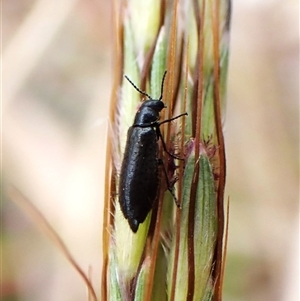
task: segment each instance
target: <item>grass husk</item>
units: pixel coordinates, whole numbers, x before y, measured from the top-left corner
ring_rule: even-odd
[[[209,300],[220,301],[222,297],[222,279],[224,264],[223,249],[224,221],[224,210],[223,205],[226,170],[224,140],[222,128],[223,113],[225,106],[226,80],[228,61],[228,43],[230,8],[230,1],[200,1],[178,2],[160,1],[148,2],[131,0],[126,2],[115,1],[116,47],[116,68],[110,113],[114,139],[108,153],[106,202],[104,212],[104,259],[102,300],[148,300]],[[185,163],[175,162],[180,167],[175,170],[176,182],[175,189],[181,208],[177,208],[162,179],[158,200],[137,233],[132,232],[120,209],[117,192],[120,167],[125,146],[127,129],[132,123],[141,97],[124,79],[123,75],[127,74],[135,84],[154,98],[160,95],[161,81],[165,70],[168,70],[164,91],[163,100],[167,107],[160,116],[163,120],[187,111],[190,115],[172,123],[165,124],[161,128],[167,148],[185,158]],[[170,167],[170,158],[161,150],[160,155],[171,176],[174,171]]]

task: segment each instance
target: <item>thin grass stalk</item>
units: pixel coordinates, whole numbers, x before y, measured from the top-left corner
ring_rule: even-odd
[[[228,55],[228,41],[230,6],[230,0],[208,0],[172,1],[164,0],[146,1],[129,0],[125,2],[115,0],[116,30],[116,68],[112,99],[111,116],[112,142],[108,155],[110,160],[107,169],[107,181],[109,188],[106,193],[104,228],[104,258],[102,300],[171,301],[178,300],[222,300],[222,292],[224,215],[223,202],[226,170],[224,140],[222,129],[222,122],[225,99]],[[161,121],[188,110],[189,116],[170,124],[165,124],[161,128],[168,150],[179,154],[185,158],[185,163],[173,162],[161,149],[160,154],[171,180],[174,175],[178,180],[174,188],[182,208],[180,210],[175,206],[162,175],[158,198],[144,223],[141,224],[136,234],[132,232],[120,209],[117,193],[120,169],[126,138],[127,129],[131,125],[141,97],[123,78],[124,73],[139,87],[154,98],[159,95],[162,76],[166,69],[168,71],[163,98],[169,109],[162,111]],[[180,166],[174,171],[173,163]]]

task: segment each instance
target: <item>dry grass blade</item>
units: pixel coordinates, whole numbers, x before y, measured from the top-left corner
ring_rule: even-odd
[[[78,264],[60,237],[43,215],[26,197],[22,195],[20,191],[13,187],[11,187],[8,192],[9,197],[19,206],[21,207],[23,211],[27,213],[28,215],[38,226],[45,234],[57,247],[74,268],[83,280],[87,287],[93,301],[97,301],[98,300],[92,284],[89,278]]]

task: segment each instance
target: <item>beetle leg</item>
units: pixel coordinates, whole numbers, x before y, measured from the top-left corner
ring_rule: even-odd
[[[163,166],[163,169],[167,185],[167,188],[173,197],[176,205],[178,208],[182,208],[181,207],[176,196],[175,195],[171,185],[170,184],[165,166],[162,160],[163,159],[158,159],[158,164]]]
[[[160,130],[158,125],[156,128],[156,131],[158,139],[160,138],[163,146],[164,151],[170,156],[174,158],[175,159],[181,160],[183,161],[186,159],[182,158],[181,158],[173,154],[168,151],[164,140]]]
[[[183,116],[187,116],[189,114],[186,112],[184,113],[183,113],[177,116],[173,117],[169,119],[167,119],[161,122],[159,122],[159,126],[164,123],[170,122]]]

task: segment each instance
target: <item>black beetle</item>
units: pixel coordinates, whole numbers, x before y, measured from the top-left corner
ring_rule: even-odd
[[[166,107],[162,100],[164,81],[167,71],[165,71],[162,81],[161,90],[161,95],[159,99],[153,99],[146,93],[137,88],[133,82],[126,76],[125,77],[133,86],[140,93],[148,97],[148,100],[144,101],[135,115],[134,123],[129,129],[127,135],[127,140],[121,169],[119,185],[119,203],[124,216],[127,220],[133,232],[136,233],[140,223],[143,223],[152,207],[154,202],[158,195],[159,181],[159,166],[162,162],[158,157],[158,140],[161,139],[164,150],[171,156],[177,159],[181,159],[176,156],[168,152],[159,127],[164,123],[169,122],[182,116],[188,113],[184,113],[170,119],[159,122],[159,113]],[[170,187],[166,170],[164,167],[164,172],[166,177],[168,188],[174,197],[175,197]]]

